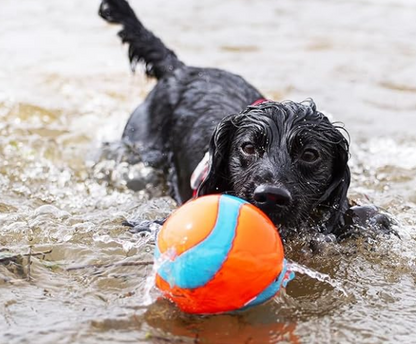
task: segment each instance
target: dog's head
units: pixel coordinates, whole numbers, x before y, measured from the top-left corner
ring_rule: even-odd
[[[342,215],[348,205],[346,196],[350,181],[350,172],[347,163],[349,146],[339,127],[332,124],[325,115],[317,111],[313,100],[301,103],[287,102],[281,103],[268,101],[255,106],[250,106],[240,114],[226,117],[216,127],[210,143],[210,166],[208,175],[198,190],[198,196],[214,193],[229,193],[247,200],[262,209],[278,227],[290,232],[300,230],[308,226],[320,226],[320,230],[330,232],[342,223]]]

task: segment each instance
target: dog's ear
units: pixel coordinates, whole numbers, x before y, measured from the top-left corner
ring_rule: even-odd
[[[323,210],[329,210],[329,218],[326,222],[327,231],[332,232],[337,228],[344,225],[344,219],[343,215],[349,206],[348,203],[347,193],[349,188],[351,178],[350,171],[348,164],[349,152],[349,146],[348,142],[337,129],[334,128],[338,133],[341,138],[335,145],[335,148],[333,153],[335,164],[333,168],[334,172],[332,182],[324,194],[317,203],[317,208]]]
[[[222,193],[232,190],[229,174],[228,160],[231,143],[234,135],[235,127],[233,120],[236,115],[231,115],[224,118],[216,127],[211,138],[209,146],[209,166],[207,176],[198,188],[197,193],[197,197],[209,194]]]

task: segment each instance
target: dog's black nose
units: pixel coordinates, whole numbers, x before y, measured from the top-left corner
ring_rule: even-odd
[[[268,208],[283,207],[287,206],[291,203],[292,197],[290,193],[287,189],[282,186],[260,185],[255,189],[253,197],[256,205],[260,208]]]

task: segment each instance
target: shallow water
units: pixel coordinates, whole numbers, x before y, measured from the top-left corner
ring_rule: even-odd
[[[413,0],[293,1],[210,0],[202,2],[149,0],[130,1],[148,27],[152,29],[189,64],[221,67],[243,75],[270,98],[301,100],[312,96],[320,109],[332,114],[333,120],[344,122],[351,136],[351,162],[353,177],[350,197],[360,203],[375,203],[396,217],[401,238],[383,238],[376,242],[353,241],[326,245],[320,254],[311,254],[302,242],[287,247],[287,257],[301,265],[328,275],[347,291],[347,295],[326,283],[300,274],[276,300],[241,314],[206,317],[185,316],[162,300],[146,306],[146,300],[157,296],[153,290],[147,295],[147,278],[151,273],[152,239],[129,234],[121,224],[124,219],[153,219],[165,216],[176,206],[170,198],[161,196],[164,190],[151,188],[135,193],[124,187],[129,175],[152,173],[141,166],[131,169],[122,162],[99,158],[101,144],[119,137],[130,112],[153,86],[139,71],[133,76],[129,70],[125,51],[115,36],[117,29],[106,25],[97,15],[98,1],[73,0],[69,2],[3,0],[0,13],[0,247],[0,343],[281,343],[410,343],[415,341],[416,305],[415,289],[416,275],[416,63],[416,5]]]

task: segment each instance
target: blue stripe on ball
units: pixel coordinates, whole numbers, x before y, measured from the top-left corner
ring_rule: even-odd
[[[181,288],[197,288],[205,285],[212,279],[221,267],[226,259],[232,247],[241,206],[247,202],[238,198],[227,195],[222,195],[219,200],[219,209],[216,223],[211,233],[202,241],[195,246],[184,252],[172,261],[163,262],[157,273],[172,287],[176,285]],[[159,257],[160,253],[156,244],[155,258]]]
[[[292,272],[286,277],[287,269],[287,262],[284,258],[283,264],[283,268],[279,275],[279,277],[274,281],[264,290],[248,303],[244,306],[241,310],[260,304],[268,300],[276,295],[279,290],[280,290],[281,286],[286,287],[287,283],[294,278],[294,273]]]

